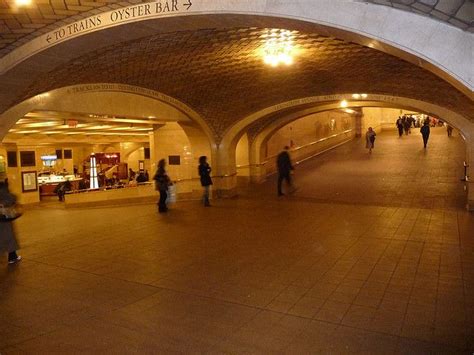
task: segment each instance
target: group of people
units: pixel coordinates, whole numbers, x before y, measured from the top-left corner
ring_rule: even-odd
[[[276,163],[278,175],[277,192],[278,196],[284,196],[282,187],[284,180],[288,187],[288,192],[292,193],[296,190],[293,183],[291,174],[294,169],[289,153],[289,146],[285,146],[283,151],[277,157]],[[159,192],[158,209],[159,213],[164,213],[168,211],[167,201],[169,189],[173,184],[166,171],[166,159],[161,159],[158,163],[157,170],[153,178],[155,182],[155,188]],[[21,256],[17,255],[18,244],[15,238],[13,227],[11,222],[0,222],[0,235],[4,236],[0,241],[0,251],[8,251],[8,263],[15,263],[21,260]],[[209,197],[210,191],[210,187],[213,183],[210,175],[212,170],[208,162],[206,156],[201,156],[199,160],[198,173],[200,177],[200,182],[203,189],[202,202],[205,207],[210,207],[210,202]],[[0,182],[0,205],[6,207],[15,205],[16,199],[8,190],[8,184],[5,182]],[[396,123],[400,138],[404,134],[409,134],[413,121],[413,117],[404,115],[398,118]],[[366,133],[366,147],[371,154],[376,138],[376,132],[370,126]],[[424,148],[426,148],[430,133],[430,120],[427,118],[420,129],[423,138]],[[129,175],[130,181],[143,182],[148,181],[148,173],[142,173],[137,176],[133,170],[129,168]],[[60,200],[63,200],[65,192],[70,188],[71,182],[67,181],[59,185],[57,193]],[[448,136],[452,135],[452,127],[448,126]]]
[[[432,127],[439,125],[441,126],[445,123],[443,121],[436,118],[427,116],[425,119],[419,117],[419,116],[409,114],[405,114],[397,118],[396,122],[396,126],[398,130],[399,135],[400,139],[403,135],[403,134],[408,135],[411,133],[411,128],[421,128],[427,124]],[[451,129],[452,131],[452,126]]]
[[[147,170],[143,171],[141,171],[137,174],[133,169],[129,168],[129,183],[127,183],[131,186],[135,186],[140,183],[148,182],[149,180],[149,174]]]
[[[411,115],[401,115],[403,116],[399,116],[396,122],[396,126],[398,130],[399,135],[400,139],[403,135],[404,132],[406,136],[407,135],[411,133],[411,127],[417,127],[418,124],[419,126],[419,120],[414,117]]]
[[[415,119],[412,115],[404,115],[397,118],[396,124],[400,139],[403,135],[403,131],[407,135],[411,133],[411,129],[412,123],[414,127],[420,127],[420,119],[418,118]],[[423,140],[424,147],[426,149],[430,134],[430,128],[431,124],[436,125],[435,119],[428,116],[423,120],[420,130]],[[448,130],[448,136],[450,136],[449,128]],[[451,130],[452,133],[452,127]]]
[[[158,209],[159,213],[165,213],[168,211],[167,202],[169,190],[173,184],[166,171],[166,159],[161,159],[158,163],[157,170],[153,178],[155,182],[155,189],[159,192]],[[206,156],[201,156],[199,159],[198,173],[200,177],[200,182],[203,189],[202,202],[205,207],[210,207],[210,187],[213,183],[210,175],[212,170],[208,162]]]

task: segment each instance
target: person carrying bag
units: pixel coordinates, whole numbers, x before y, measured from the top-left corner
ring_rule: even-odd
[[[19,248],[18,242],[17,242],[12,222],[22,215],[15,209],[16,197],[9,192],[7,183],[3,180],[0,184],[0,252],[8,252],[8,263],[11,264],[15,263],[21,260],[21,257],[16,252]]]
[[[155,183],[155,190],[159,191],[160,195],[158,203],[158,209],[160,213],[164,213],[168,211],[167,204],[168,190],[172,183],[165,170],[166,163],[165,159],[161,159],[158,163],[158,168],[156,173],[154,177]]]

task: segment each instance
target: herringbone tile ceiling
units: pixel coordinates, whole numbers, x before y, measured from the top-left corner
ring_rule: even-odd
[[[97,12],[104,12],[118,8],[138,3],[150,2],[151,1],[129,0],[124,1],[110,0],[34,0],[30,6],[22,7],[18,8],[13,0],[0,0],[0,57],[11,51],[32,39],[56,28],[92,15]]]
[[[85,83],[104,82],[123,83],[153,89],[181,100],[201,114],[208,121],[218,140],[231,125],[252,112],[289,100],[308,96],[363,92],[407,97],[434,103],[460,113],[474,121],[474,105],[472,101],[449,84],[430,72],[400,59],[371,48],[310,32],[299,31],[295,35],[296,56],[294,65],[274,68],[264,64],[260,55],[267,28],[246,28],[210,29],[164,33],[110,46],[75,59],[45,74],[26,90],[19,101],[40,93],[65,86]]]
[[[150,2],[150,0],[67,0],[33,0],[32,5],[20,8],[16,6],[14,0],[0,0],[0,57],[28,41],[53,29],[98,13],[138,3]],[[432,17],[438,20],[471,32],[474,28],[474,4],[472,0],[353,0],[389,6]]]

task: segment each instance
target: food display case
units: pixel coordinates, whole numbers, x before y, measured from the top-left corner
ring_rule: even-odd
[[[48,196],[57,195],[54,191],[58,185],[58,184],[67,180],[71,182],[73,191],[79,189],[79,183],[83,178],[78,178],[74,175],[63,175],[61,174],[57,175],[51,172],[42,172],[38,174],[38,183],[40,191],[40,196]]]

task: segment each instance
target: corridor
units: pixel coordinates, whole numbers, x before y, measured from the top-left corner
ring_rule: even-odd
[[[418,128],[412,128],[412,134],[399,138],[395,131],[384,131],[377,136],[373,153],[369,155],[365,145],[365,138],[355,140],[295,167],[295,183],[299,190],[294,197],[322,202],[332,202],[384,206],[445,209],[463,209],[467,200],[462,180],[464,172],[463,164],[465,157],[465,147],[462,139],[458,134],[448,138],[444,127],[431,128],[431,136],[426,151],[423,147],[422,139]],[[266,188],[266,192],[275,190],[276,179],[273,177]]]
[[[83,209],[31,208],[16,222],[23,260],[19,265],[0,267],[0,354],[43,353],[168,353],[255,354],[356,353],[457,353],[474,351],[474,216],[464,211],[465,195],[461,181],[464,149],[460,136],[448,138],[442,128],[434,130],[426,152],[417,133],[399,139],[394,132],[378,134],[373,154],[368,154],[361,140],[356,140],[298,165],[295,175],[298,191],[292,196],[276,197],[275,177],[234,199],[213,201],[213,208],[202,208],[196,200],[172,205],[169,215],[158,215],[154,205],[144,204]]]

